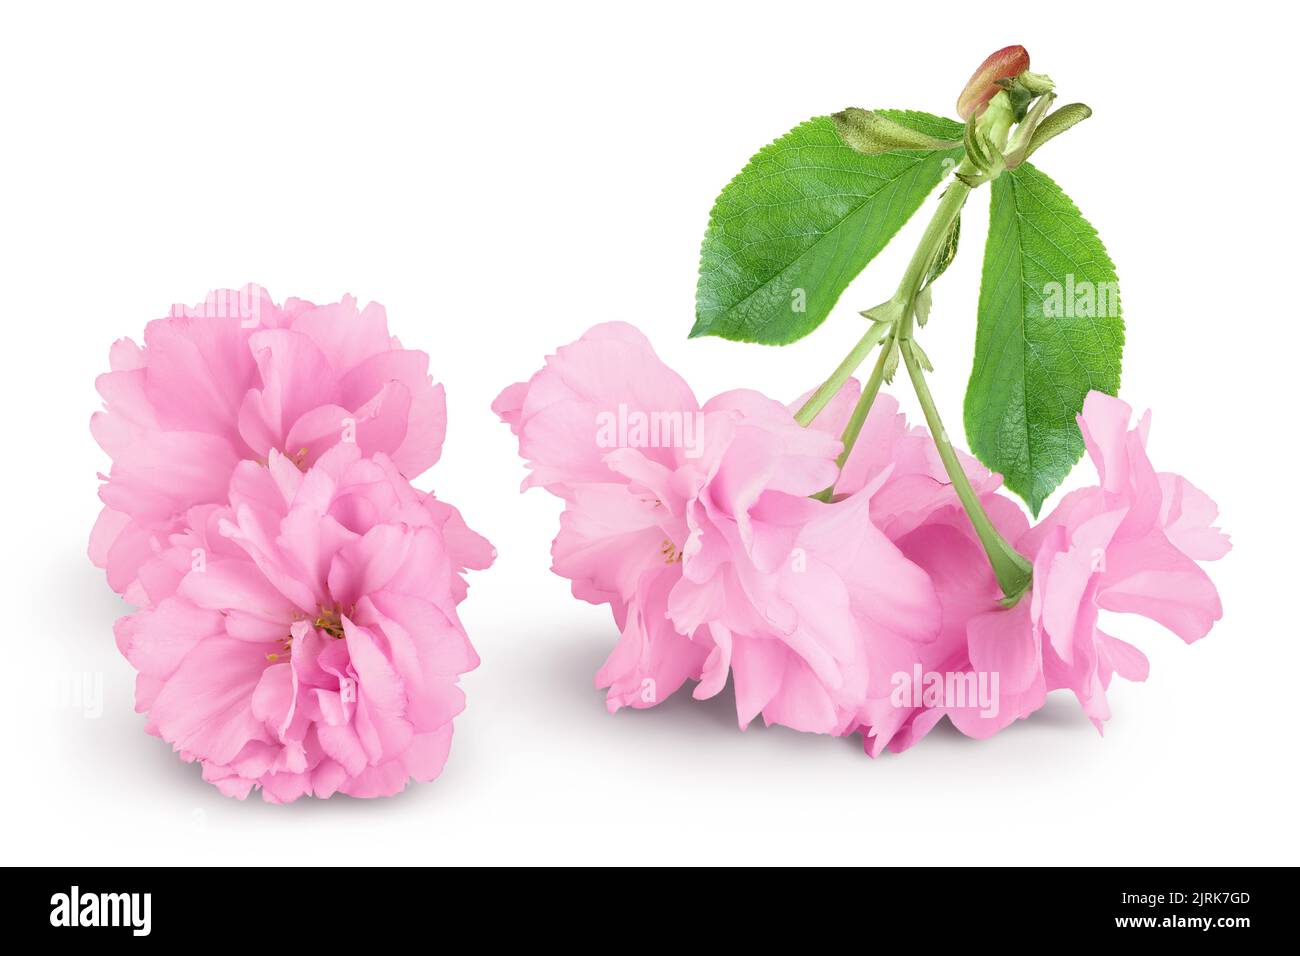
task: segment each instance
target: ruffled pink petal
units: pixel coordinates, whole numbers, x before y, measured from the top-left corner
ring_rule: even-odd
[[[1162,537],[1153,535],[1136,541],[1125,542],[1109,549],[1106,554],[1106,567],[1097,596],[1098,605],[1107,610],[1138,613],[1160,623],[1189,643],[1206,635],[1223,613],[1217,590],[1208,577],[1193,560]]]
[[[145,392],[161,427],[169,430],[204,432],[224,439],[235,448],[240,446],[236,425],[238,412],[246,392],[256,382],[256,366],[247,344],[248,332],[238,315],[215,317],[188,315],[153,321],[146,328],[144,346],[148,353]]]
[[[1100,659],[1105,668],[1130,681],[1145,681],[1149,673],[1149,661],[1142,652],[1135,647],[1125,642],[1098,631],[1097,638]]]
[[[824,682],[817,677],[804,661],[787,653],[777,650],[784,659],[779,687],[764,707],[762,713],[767,724],[779,724],[801,732],[830,734],[836,732],[840,722],[835,703]],[[763,649],[750,644],[750,653],[762,653]],[[772,654],[773,649],[767,649],[767,653]]]
[[[376,354],[350,371],[340,382],[341,401],[349,407],[361,409],[386,390],[398,385],[405,391],[408,404],[403,413],[400,440],[391,448],[375,448],[389,453],[407,478],[415,478],[438,461],[445,436],[447,420],[445,392],[442,386],[433,384],[428,372],[428,356],[419,351],[395,350]]]
[[[199,432],[173,431],[158,434],[149,441],[132,441],[116,455],[110,481],[99,489],[101,500],[110,507],[143,522],[167,521],[197,502],[224,500],[230,476],[238,461],[234,448],[223,437]],[[93,432],[105,420],[97,416],[92,425]]]
[[[1031,635],[1032,624],[1028,602],[1022,600],[1013,609],[984,612],[972,618],[966,628],[971,649],[980,656],[980,663],[970,662],[978,690],[980,676],[984,674],[986,691],[993,690],[993,676],[997,675],[998,691],[994,706],[985,708],[978,703],[945,707],[947,716],[962,734],[979,739],[987,738],[1019,719],[1027,717],[1045,701],[1045,683],[1038,665],[1038,653]]]
[[[203,641],[224,636],[224,623],[220,613],[198,608],[182,600],[168,599],[151,609],[118,619],[114,628],[118,648],[137,670],[152,677],[169,678],[194,648]]]
[[[560,519],[560,531],[552,545],[553,571],[572,581],[575,597],[595,603],[603,603],[616,597],[625,600],[633,597],[646,571],[657,565],[666,565],[674,558],[672,542],[657,521],[653,504],[630,497],[626,489],[616,485],[594,485],[577,488]]]
[[[628,324],[610,323],[594,327],[575,343],[561,348],[548,359],[546,367],[531,379],[522,395],[517,388],[502,393],[495,404],[519,437],[521,455],[529,460],[534,473],[528,481],[561,492],[576,483],[609,480],[603,455],[619,445],[619,426],[631,414],[693,414],[700,409],[686,382],[661,363],[643,336]],[[667,464],[675,460],[674,447],[643,448],[648,456]]]
[[[384,353],[393,348],[384,308],[377,303],[369,303],[364,310],[358,311],[355,297],[346,296],[338,303],[312,307],[293,318],[291,329],[308,337],[334,370],[340,377],[377,354]]]
[[[742,730],[769,705],[780,690],[785,671],[788,649],[775,640],[738,637],[733,642],[731,660],[734,678],[738,722]]]
[[[338,392],[336,373],[315,343],[304,334],[285,329],[259,331],[249,338],[248,345],[256,359],[262,384],[252,405],[242,403],[240,428],[251,447],[253,441],[273,436],[269,447],[254,447],[255,451],[265,455],[273,448],[287,452],[291,457],[298,451],[285,445],[289,429],[305,414],[318,406],[336,404]],[[255,415],[256,425],[249,425],[241,418],[246,415]]]
[[[1183,477],[1170,473],[1161,473],[1158,477],[1162,494],[1160,524],[1171,543],[1189,557],[1199,561],[1216,560],[1223,557],[1231,548],[1229,537],[1213,525],[1218,515],[1218,507],[1211,498]]]
[[[430,782],[439,776],[446,762],[450,750],[454,728],[450,722],[434,731],[415,735],[402,755],[402,762],[405,773],[417,781]]]
[[[330,562],[328,576],[328,592],[334,600],[345,607],[354,605],[366,594],[381,590],[390,582],[402,567],[411,544],[410,536],[402,527],[395,525],[379,525],[367,531],[365,535],[340,549]]]
[[[169,677],[153,702],[150,714],[162,737],[177,749],[201,754],[218,763],[228,763],[249,740],[272,741],[263,724],[254,714],[251,703],[252,696],[268,664],[264,652],[250,645],[222,637],[209,637],[198,642]]]
[[[128,514],[105,507],[100,512],[92,529],[88,546],[88,554],[93,565],[102,569],[107,568],[110,549],[114,543],[132,521]]]
[[[297,610],[265,577],[254,564],[248,561],[227,559],[209,561],[198,571],[186,575],[179,587],[179,595],[199,608],[216,611],[230,609],[280,623],[280,629],[287,634],[287,627]]]
[[[1010,696],[1018,695],[1026,690],[1037,680],[1041,679],[1042,665],[1040,649],[1028,617],[1024,612],[1017,613],[1012,609],[1004,611],[990,611],[973,618],[968,626],[968,649],[971,668],[977,673],[997,674],[1001,690]]]
[[[688,679],[698,680],[710,648],[676,632],[666,617],[667,592],[674,578],[670,573],[647,573],[647,584],[638,602],[627,605],[626,620],[617,646],[596,675],[596,687],[608,688],[607,708],[612,713],[623,707],[644,708],[653,706],[670,696]]]

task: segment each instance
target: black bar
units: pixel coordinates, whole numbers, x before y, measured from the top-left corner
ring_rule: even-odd
[[[1232,944],[1260,931],[1281,940],[1295,935],[1296,908],[1289,905],[1295,878],[1292,869],[1175,868],[1137,869],[1016,869],[879,868],[843,873],[682,874],[632,869],[590,877],[580,872],[558,880],[525,874],[356,868],[343,865],[330,868],[10,868],[3,905],[9,931],[38,932],[53,941],[76,933],[77,942],[201,941],[209,937],[251,943],[373,941],[404,930],[416,939],[438,925],[427,945],[435,946],[447,931],[471,930],[476,923],[492,935],[545,927],[547,936],[568,930],[591,943],[645,932],[649,939],[681,934],[683,944],[697,933],[803,933],[811,945],[835,924],[870,947],[875,930],[885,923],[893,934],[913,927],[929,945],[937,941],[988,943],[990,933],[1006,932],[1020,939],[1057,943],[1099,937]]]

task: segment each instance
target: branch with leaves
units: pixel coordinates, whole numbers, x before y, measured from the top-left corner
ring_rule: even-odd
[[[852,108],[804,123],[760,151],[717,198],[703,244],[693,336],[712,335],[743,342],[783,345],[802,339],[825,320],[850,282],[884,248],[936,187],[946,181],[943,195],[891,299],[861,313],[871,324],[858,344],[797,414],[807,426],[876,349],[880,352],[843,436],[844,464],[882,384],[891,382],[901,363],[906,368],[951,478],[983,544],[1009,605],[1019,599],[1031,581],[1029,563],[998,535],[961,469],[924,379],[932,365],[916,338],[931,314],[934,285],[958,252],[962,208],[973,191],[989,185],[991,209],[976,327],[975,361],[965,395],[964,424],[971,449],[1037,512],[1085,450],[1077,419],[1089,391],[1117,394],[1124,334],[1115,269],[1096,233],[1064,191],[1027,160],[1042,146],[1092,114],[1083,103],[1055,107],[1055,86],[1047,76],[1030,72],[1026,50],[1014,45],[992,55],[977,70],[958,99],[959,122],[922,112]],[[833,485],[818,497],[832,501]]]

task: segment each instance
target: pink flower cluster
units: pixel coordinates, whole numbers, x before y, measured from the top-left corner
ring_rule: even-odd
[[[1144,680],[1148,662],[1136,648],[1099,630],[1099,611],[1136,612],[1158,621],[1189,642],[1204,636],[1221,613],[1217,591],[1196,562],[1221,557],[1230,545],[1216,527],[1214,502],[1178,475],[1155,472],[1145,453],[1147,418],[1130,430],[1131,410],[1117,399],[1093,392],[1079,420],[1101,484],[1074,492],[1033,528],[1017,504],[999,492],[1000,479],[963,455],[963,466],[996,527],[1034,566],[1033,590],[1009,610],[1000,605],[1001,592],[927,431],[907,426],[894,399],[880,394],[841,473],[836,465],[841,433],[858,398],[857,383],[848,384],[808,429],[798,425],[789,407],[747,389],[725,393],[702,404],[632,326],[600,324],[552,356],[531,379],[502,391],[493,408],[514,432],[531,472],[523,487],[542,486],[566,503],[553,549],[553,570],[571,581],[575,597],[611,607],[622,635],[596,678],[610,709],[653,706],[692,680],[696,699],[717,695],[731,678],[741,728],[756,718],[808,732],[862,735],[867,753],[905,750],[945,717],[969,736],[986,737],[1042,706],[1047,691],[1069,688],[1098,727],[1108,715],[1105,692],[1113,676]],[[830,504],[811,497],[833,483],[837,493]]]
[[[451,507],[408,483],[437,460],[446,429],[444,394],[428,375],[428,355],[403,348],[389,333],[383,308],[373,303],[360,311],[352,297],[324,307],[292,298],[279,307],[257,286],[215,293],[197,309],[179,308],[146,326],[143,348],[124,338],[110,349],[111,370],[96,382],[106,407],[92,418],[92,433],[114,463],[99,492],[105,505],[91,535],[90,556],[116,590],[141,608],[115,625],[118,646],[137,671],[137,710],[148,713],[148,725],[225,794],[243,798],[256,786],[269,802],[287,802],[304,795],[381,796],[399,792],[410,778],[429,781],[441,772],[463,698],[456,679],[479,663],[455,611],[466,592],[463,572],[488,567],[495,552]]]

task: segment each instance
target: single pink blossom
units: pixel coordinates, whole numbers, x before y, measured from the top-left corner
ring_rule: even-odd
[[[243,799],[256,786],[269,802],[287,802],[304,795],[382,796],[398,792],[409,778],[430,781],[441,772],[452,737],[452,720],[464,707],[456,679],[479,662],[457,617],[456,606],[465,595],[464,569],[488,567],[495,553],[485,540],[467,528],[456,509],[410,487],[394,459],[381,452],[364,459],[357,444],[342,442],[321,453],[307,470],[276,448],[270,448],[266,465],[244,460],[233,467],[226,504],[195,504],[149,566],[164,597],[152,606],[119,620],[115,628],[119,648],[137,670],[137,710],[148,713],[148,727],[188,760],[202,763],[204,777],[226,794]]]
[[[140,581],[141,567],[155,558],[192,506],[224,502],[231,475],[241,460],[267,461],[273,451],[306,468],[336,443],[353,442],[366,454],[385,453],[406,478],[414,478],[438,460],[447,420],[443,388],[431,382],[426,353],[404,349],[388,331],[383,307],[373,303],[359,310],[353,297],[322,307],[296,298],[276,306],[266,292],[253,284],[240,291],[221,290],[196,308],[176,307],[170,316],[148,323],[142,347],[125,338],[110,349],[110,370],[96,381],[106,409],[92,416],[92,434],[113,461],[99,493],[104,505],[90,538],[91,561],[105,570],[111,587],[141,607],[158,600]]]
[[[1069,688],[1098,728],[1109,715],[1104,692],[1114,674],[1130,680],[1145,680],[1148,662],[1138,649],[1099,630],[1098,610],[1139,614],[1165,626],[1188,644],[1205,636],[1223,613],[1217,590],[1198,562],[1221,558],[1230,548],[1229,538],[1212,525],[1218,508],[1209,497],[1180,475],[1156,472],[1146,453],[1150,411],[1131,430],[1132,408],[1120,400],[1095,391],[1088,395],[1079,422],[1089,454],[1099,474],[1100,485],[1068,494],[1046,519],[1015,543],[1022,553],[1034,556],[1035,580],[1032,614],[1048,689]]]
[[[575,597],[611,605],[622,637],[597,676],[597,686],[608,688],[608,708],[653,706],[692,679],[696,698],[712,697],[733,679],[740,726],[757,717],[805,731],[842,734],[858,725],[862,701],[872,692],[886,694],[890,672],[910,660],[909,645],[932,640],[940,624],[938,603],[928,577],[902,555],[871,519],[871,503],[880,481],[864,486],[848,500],[831,505],[810,498],[835,479],[839,440],[821,431],[800,427],[787,408],[753,391],[730,391],[700,406],[684,381],[661,363],[643,336],[629,325],[600,325],[554,355],[530,381],[506,388],[493,406],[516,434],[532,473],[523,486],[541,485],[566,501],[560,532],[553,545],[554,571],[572,581]],[[620,435],[601,432],[617,419]],[[676,440],[661,441],[666,426]]]
[[[1217,591],[1197,562],[1221,558],[1231,545],[1213,524],[1218,510],[1209,497],[1179,475],[1155,472],[1145,451],[1149,413],[1130,431],[1131,408],[1121,400],[1093,391],[1079,419],[1087,450],[1100,476],[1100,484],[1070,492],[1040,524],[1030,528],[1014,503],[984,486],[982,500],[1002,535],[1034,564],[1033,590],[1011,609],[998,607],[1000,594],[969,521],[950,506],[928,512],[918,524],[915,503],[931,497],[916,488],[911,506],[888,497],[889,482],[874,501],[893,501],[894,514],[872,513],[883,528],[899,528],[899,515],[906,516],[905,534],[892,536],[904,555],[928,572],[942,603],[945,623],[938,640],[925,648],[927,672],[998,676],[999,699],[995,714],[984,713],[979,705],[954,706],[949,702],[913,707],[864,732],[878,749],[906,750],[945,716],[969,736],[986,737],[1041,707],[1048,691],[1070,689],[1099,730],[1109,714],[1105,692],[1115,674],[1130,680],[1145,680],[1149,663],[1138,649],[1100,629],[1100,611],[1139,613],[1160,623],[1189,643],[1204,636],[1222,613]],[[888,406],[870,416],[868,426],[879,431],[892,415]],[[898,456],[900,452],[878,447],[863,452],[864,457]],[[972,466],[972,481],[980,487],[979,466]],[[901,482],[906,470],[899,468],[889,481]]]

